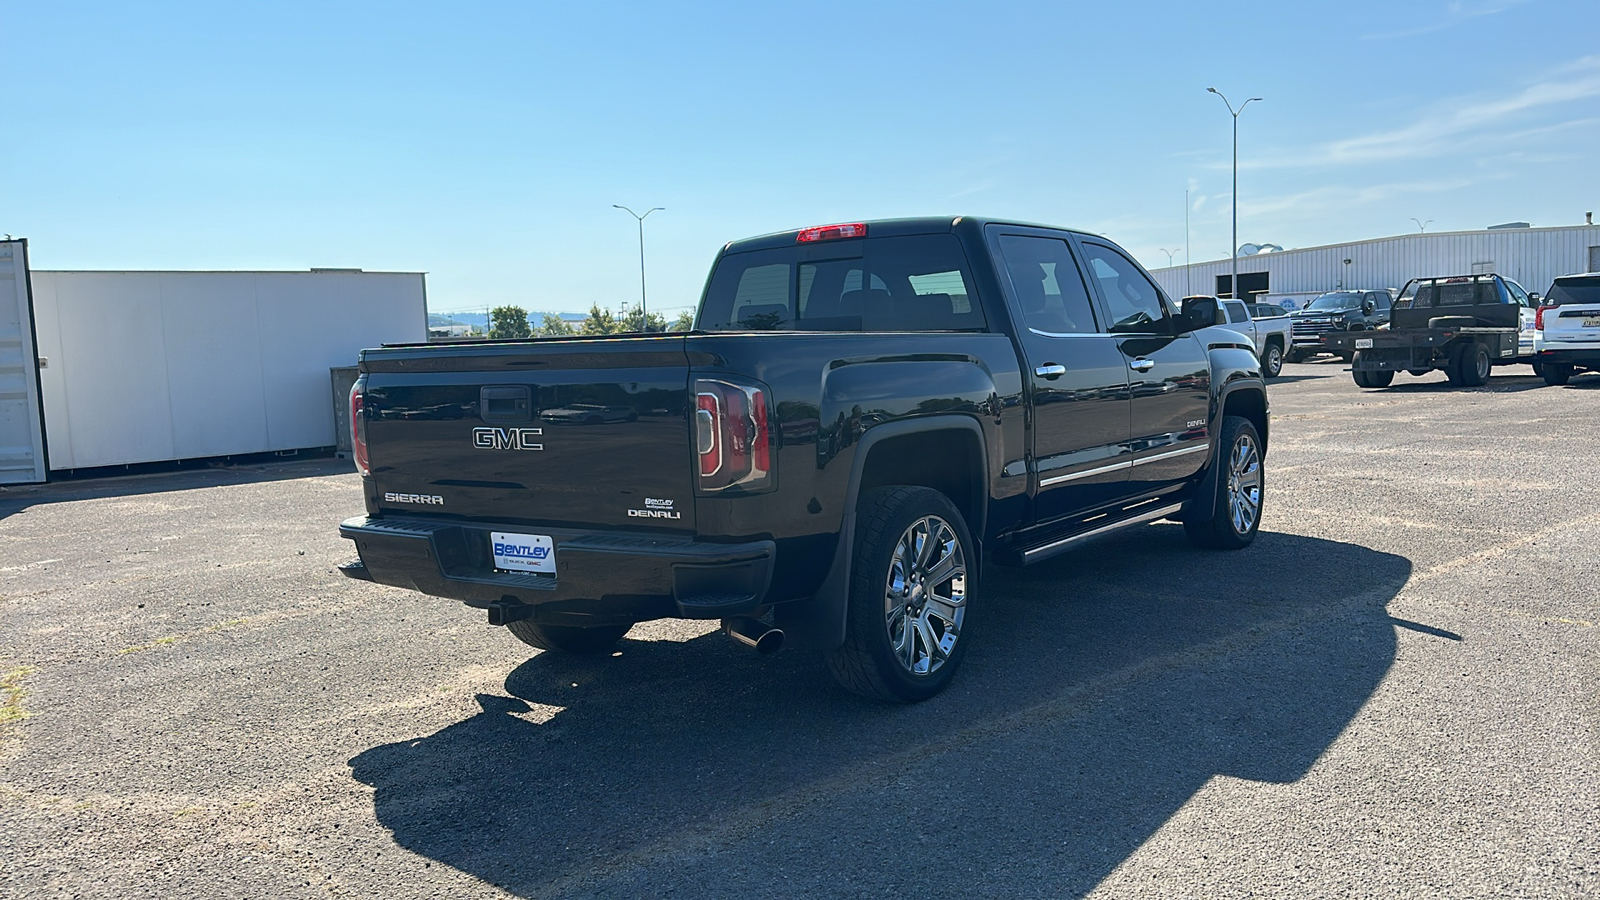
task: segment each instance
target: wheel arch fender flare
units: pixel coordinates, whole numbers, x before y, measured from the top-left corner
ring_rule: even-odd
[[[1247,415],[1258,432],[1263,458],[1267,450],[1270,413],[1264,382],[1258,378],[1243,378],[1229,381],[1218,393],[1212,420],[1210,457],[1205,473],[1196,485],[1195,492],[1183,512],[1184,518],[1208,519],[1214,514],[1217,495],[1217,484],[1222,467],[1222,422],[1227,415],[1230,401],[1236,398],[1244,408],[1251,410],[1252,415]]]
[[[885,441],[916,434],[957,433],[975,440],[978,464],[972,476],[973,497],[966,498],[968,507],[978,512],[977,521],[967,521],[967,528],[974,544],[969,569],[979,578],[982,564],[982,541],[989,505],[988,448],[984,430],[975,418],[965,415],[935,415],[883,423],[866,430],[857,443],[851,466],[842,519],[831,563],[821,585],[808,601],[782,604],[776,607],[780,627],[793,632],[798,639],[825,652],[843,645],[846,637],[846,619],[853,562],[856,510],[861,494],[863,477],[874,448]],[[959,508],[964,498],[950,497]]]

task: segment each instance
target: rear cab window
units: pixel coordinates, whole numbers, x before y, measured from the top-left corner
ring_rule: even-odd
[[[985,331],[989,327],[977,298],[971,272],[958,238],[950,233],[860,239],[727,254],[720,259],[708,285],[697,327],[704,331]]]

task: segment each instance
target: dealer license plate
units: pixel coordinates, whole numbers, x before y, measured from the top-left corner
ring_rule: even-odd
[[[1600,316],[1585,316],[1582,320],[1583,327],[1600,327]]]
[[[550,536],[513,533],[490,532],[495,568],[508,571],[529,572],[552,575],[556,574],[553,542]]]
[[[1373,346],[1373,339],[1367,338],[1363,338],[1354,340],[1354,345],[1356,349],[1371,349]]]

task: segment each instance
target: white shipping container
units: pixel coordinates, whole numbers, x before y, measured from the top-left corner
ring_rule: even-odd
[[[46,476],[32,307],[28,287],[27,244],[24,239],[0,241],[0,484],[43,482]]]
[[[330,389],[330,368],[354,365],[361,348],[427,339],[424,275],[349,271],[275,272],[33,272],[40,356],[49,361],[41,373],[50,468],[57,470],[335,446],[335,418]]]

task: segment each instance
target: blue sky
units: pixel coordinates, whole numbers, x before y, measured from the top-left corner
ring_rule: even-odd
[[[637,225],[611,204],[667,208],[646,220],[650,308],[669,312],[694,305],[713,254],[727,240],[786,228],[900,215],[979,214],[1063,224],[1108,234],[1154,269],[1184,245],[1185,189],[1194,261],[1228,256],[1231,118],[1209,85],[1235,101],[1260,96],[1240,117],[1240,240],[1298,247],[1415,231],[1467,230],[1520,219],[1538,226],[1578,223],[1600,203],[1600,1],[1488,0],[1250,4],[857,2],[747,3],[51,3],[0,1],[0,232],[29,237],[34,268],[301,269],[318,265],[425,271],[435,311],[515,303],[531,309],[578,310],[638,301]]]

